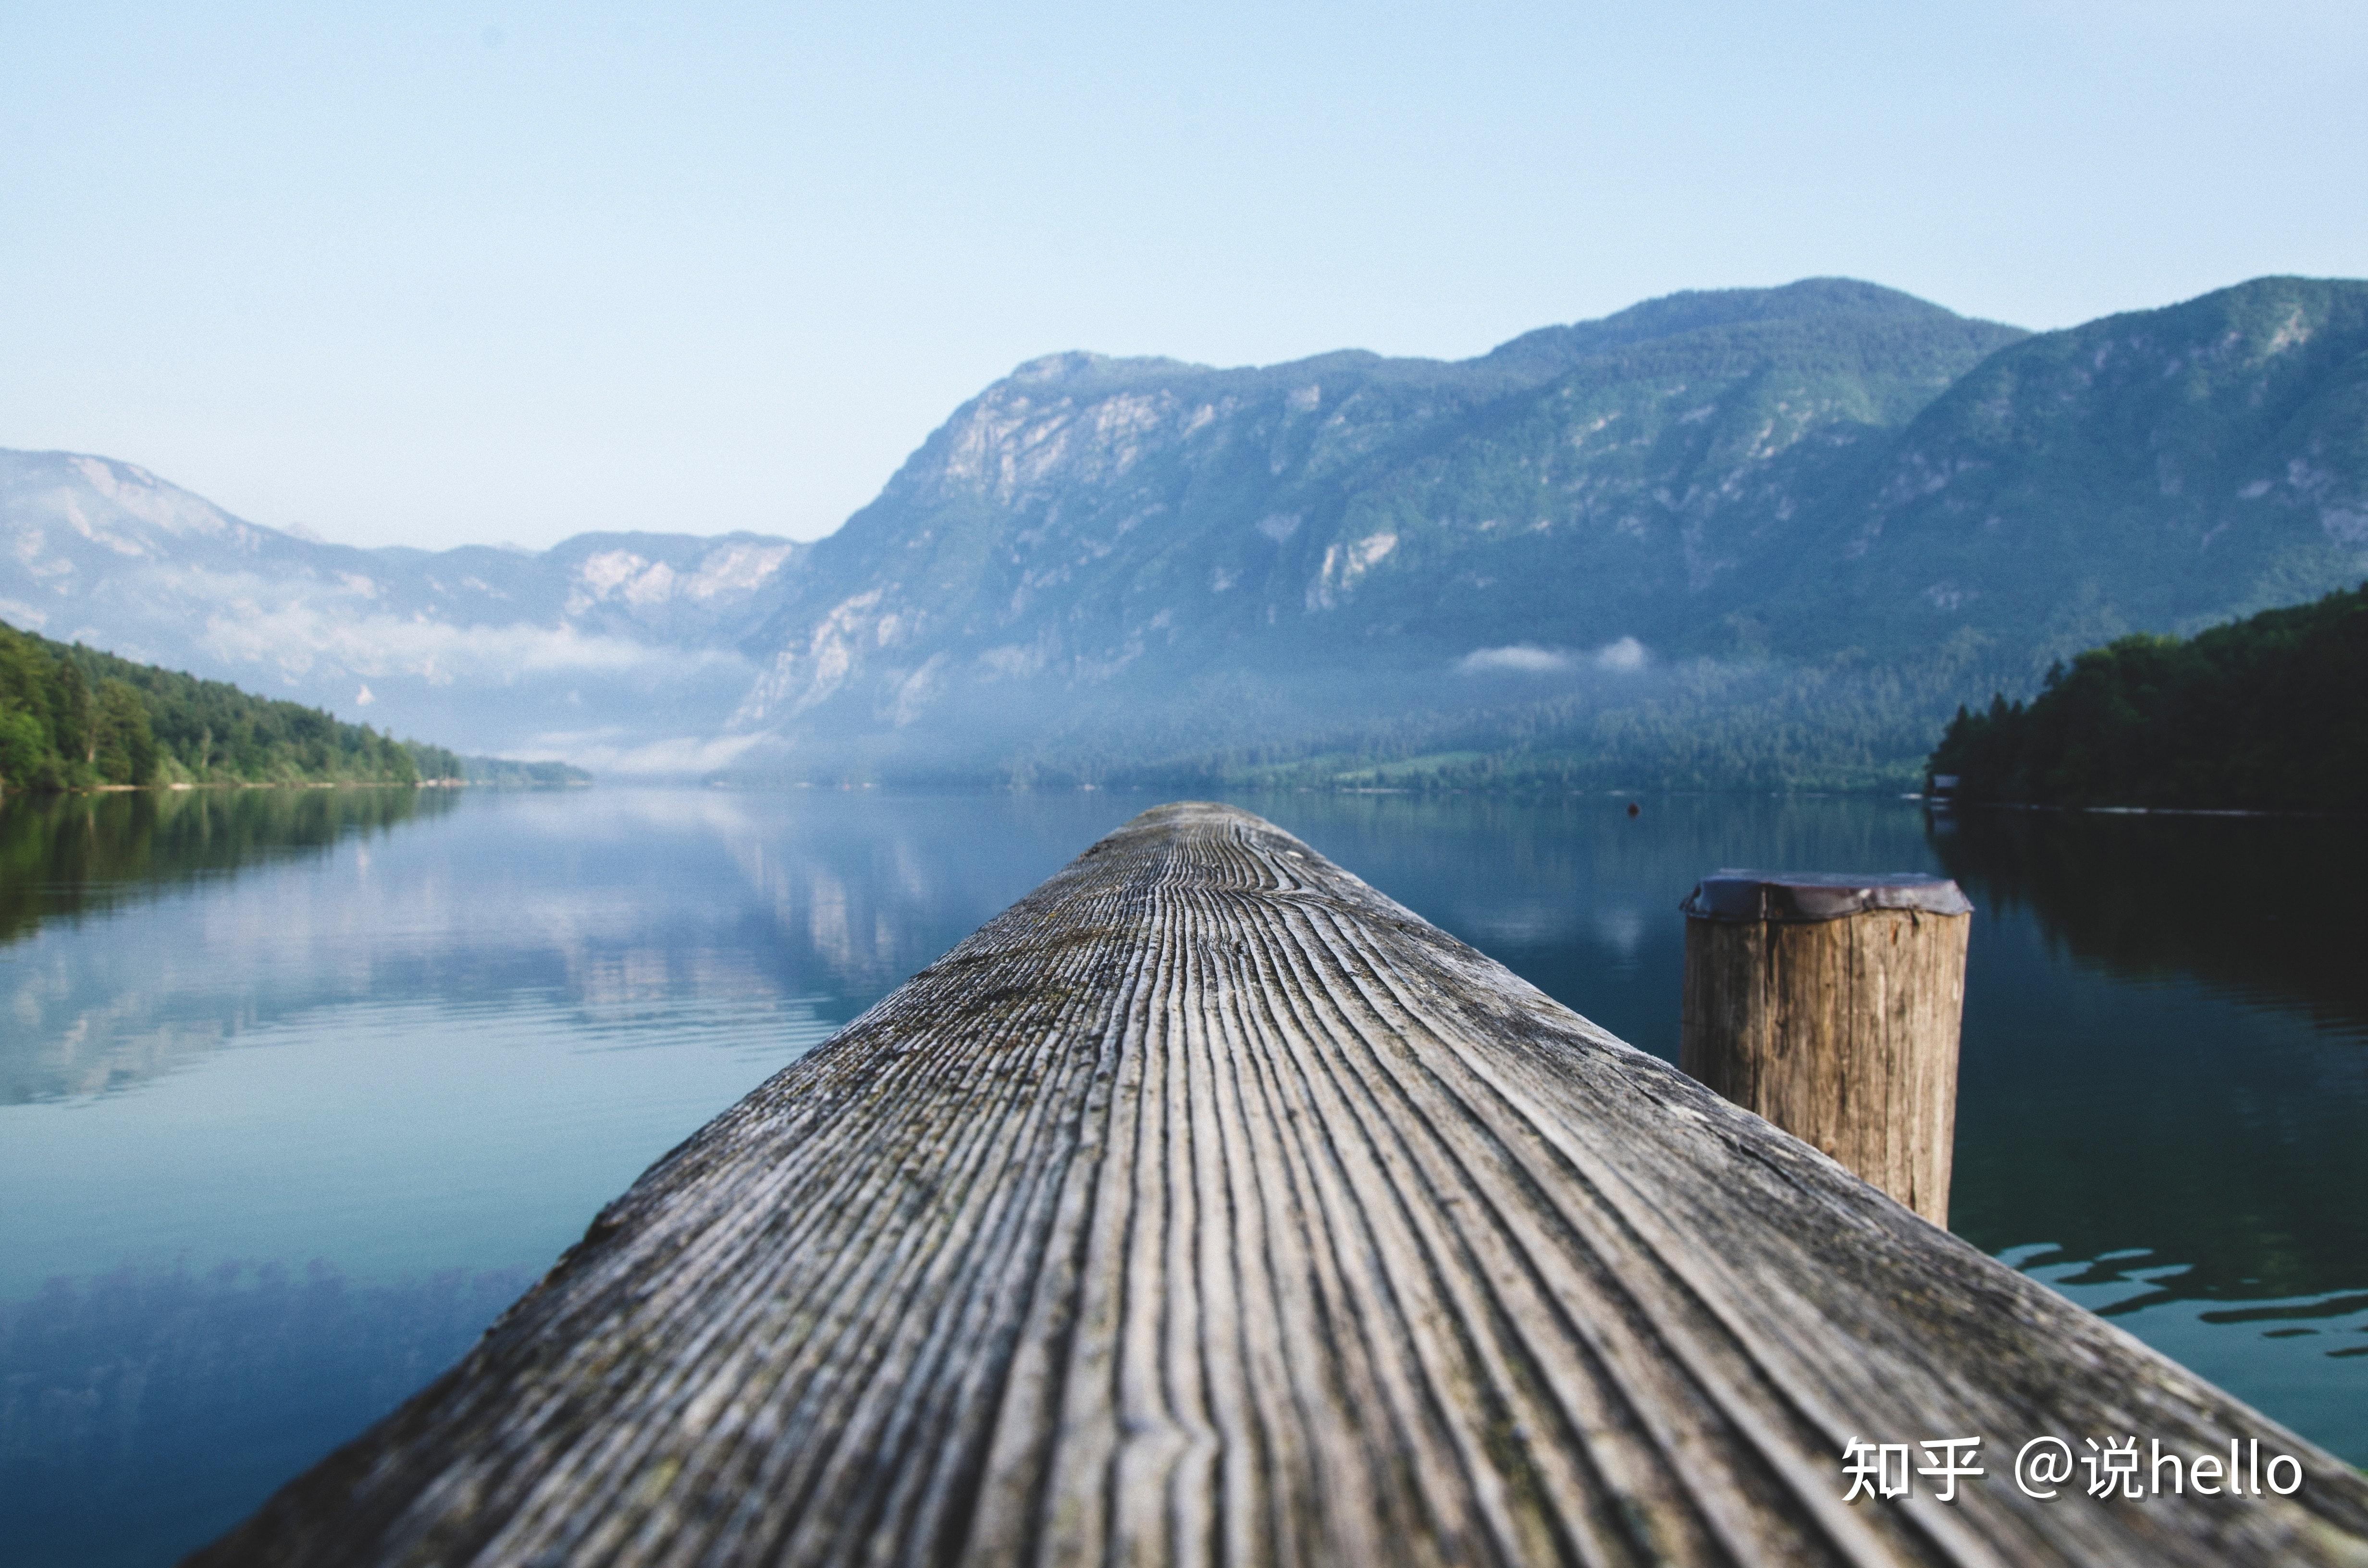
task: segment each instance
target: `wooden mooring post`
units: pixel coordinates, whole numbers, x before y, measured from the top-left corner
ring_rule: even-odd
[[[2368,1562],[2368,1481],[2042,1286],[1921,1221],[1817,1152],[1611,1037],[1250,814],[1190,803],[1142,814],[654,1165],[458,1366],[194,1560],[202,1564],[1112,1564],[2145,1563]],[[2294,1493],[2032,1497],[2011,1480],[2021,1444],[2128,1436],[2192,1458],[2249,1444],[2297,1458]],[[1907,1494],[1850,1498],[1847,1448],[1980,1437],[1954,1485],[1896,1467]]]
[[[1785,874],[1725,870],[1702,880],[1680,907],[1687,917],[1680,1018],[1680,1068],[1703,1085],[1820,1149],[1938,1226],[1947,1223],[1964,968],[1973,907],[1952,880],[1924,875]]]

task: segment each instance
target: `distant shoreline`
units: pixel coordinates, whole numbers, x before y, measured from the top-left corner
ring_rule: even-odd
[[[2368,812],[2319,809],[2162,807],[2104,805],[2038,802],[1975,801],[1924,796],[1928,806],[1947,810],[1972,809],[2038,812],[2078,812],[2113,815],[2193,816],[2230,818],[2315,818],[2353,820],[2368,817]]]
[[[496,790],[563,790],[592,788],[593,779],[568,779],[552,783],[512,784],[473,781],[466,778],[433,778],[409,782],[361,779],[297,780],[221,779],[201,781],[172,781],[143,785],[106,783],[40,792],[41,799],[74,795],[173,793],[211,790],[370,789],[416,790],[472,789]],[[20,797],[32,793],[22,790],[0,790],[0,799]]]

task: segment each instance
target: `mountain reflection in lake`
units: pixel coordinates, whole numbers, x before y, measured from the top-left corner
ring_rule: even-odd
[[[204,878],[324,850],[351,835],[370,833],[451,809],[457,798],[450,791],[399,789],[137,791],[7,801],[0,810],[0,943],[24,934],[44,919],[76,915]]]
[[[0,806],[0,1542],[9,1562],[160,1562],[199,1542],[444,1366],[649,1161],[1151,801],[1106,794],[928,796],[601,790],[552,794],[276,790]],[[2368,1015],[2347,888],[2368,844],[2357,824],[1975,813],[1934,827],[1908,802],[1723,798],[1550,801],[1296,795],[1242,801],[1646,1051],[1674,1055],[1684,892],[1715,867],[1948,870],[1975,897],[1953,1224],[2355,1462],[2368,1455]]]

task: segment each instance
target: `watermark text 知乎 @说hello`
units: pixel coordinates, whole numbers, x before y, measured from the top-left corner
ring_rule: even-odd
[[[2016,1451],[2010,1475],[2014,1485],[2026,1496],[2047,1501],[2075,1491],[2100,1500],[2175,1494],[2248,1496],[2293,1494],[2302,1488],[2305,1471],[2295,1456],[2274,1451],[2264,1457],[2259,1439],[2231,1439],[2225,1458],[2216,1451],[2181,1455],[2154,1439],[2143,1453],[2137,1436],[2082,1438],[2079,1446],[2054,1435],[2031,1438]],[[1853,1437],[1842,1451],[1842,1478],[1850,1484],[1843,1500],[1891,1500],[1918,1495],[1919,1479],[1932,1500],[1950,1505],[1959,1500],[1958,1482],[1990,1475],[1981,1460],[1985,1438],[1975,1437],[1920,1439],[1913,1443],[1877,1443]]]

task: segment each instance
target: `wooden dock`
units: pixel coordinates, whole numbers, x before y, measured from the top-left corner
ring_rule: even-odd
[[[1921,1220],[1815,1151],[1616,1040],[1247,812],[1189,803],[1140,815],[653,1166],[458,1367],[191,1562],[228,1564],[1176,1564],[2368,1563],[2368,1481],[2117,1330]],[[2016,1451],[2042,1436],[2226,1456],[2232,1442],[2299,1457],[2305,1482],[2294,1495],[2089,1497],[2078,1474],[2044,1502],[2013,1484]],[[1845,1447],[1975,1437],[1985,1477],[1846,1503]]]

